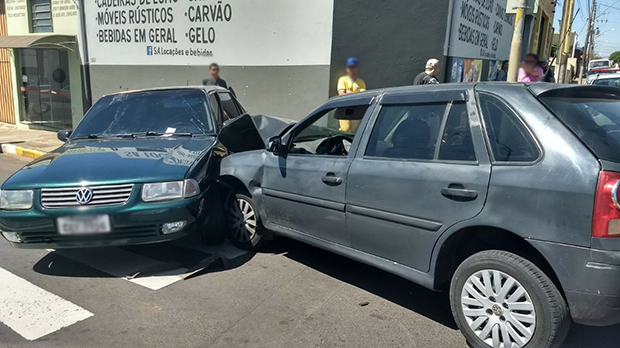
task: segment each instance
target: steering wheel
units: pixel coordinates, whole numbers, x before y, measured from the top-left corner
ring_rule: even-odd
[[[330,137],[321,142],[318,146],[316,150],[316,154],[334,155],[341,156],[345,156],[349,154],[344,144],[345,139],[348,143],[352,143],[352,139],[350,137],[343,135],[335,135],[337,136]]]

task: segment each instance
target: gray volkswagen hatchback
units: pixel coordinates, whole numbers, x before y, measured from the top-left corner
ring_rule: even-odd
[[[566,336],[572,318],[576,323],[602,326],[620,323],[620,204],[617,191],[620,186],[620,88],[535,84],[478,83],[397,88],[373,91],[331,99],[298,124],[271,139],[266,150],[257,145],[222,159],[220,180],[230,191],[229,210],[234,217],[229,222],[235,244],[251,249],[278,235],[290,237],[377,267],[434,290],[448,289],[454,318],[471,347],[558,347]]]

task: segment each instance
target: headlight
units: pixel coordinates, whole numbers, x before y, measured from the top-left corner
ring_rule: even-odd
[[[0,190],[0,209],[11,210],[26,210],[31,208],[33,203],[33,190]]]
[[[199,194],[200,190],[198,183],[193,179],[188,179],[181,181],[154,183],[147,183],[143,185],[142,192],[142,200],[145,202],[149,202],[170,200],[193,197]]]

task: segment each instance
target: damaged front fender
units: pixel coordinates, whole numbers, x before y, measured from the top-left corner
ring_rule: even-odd
[[[295,121],[280,118],[261,115],[252,115],[246,114],[232,120],[227,121],[221,131],[218,137],[219,142],[231,153],[236,153],[255,150],[262,150],[266,148],[269,138],[278,135],[291,128],[295,123]]]

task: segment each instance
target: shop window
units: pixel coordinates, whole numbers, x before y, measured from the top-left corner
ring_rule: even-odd
[[[51,9],[51,0],[31,0],[31,10],[32,32],[35,33],[49,33],[53,32],[52,18]]]

